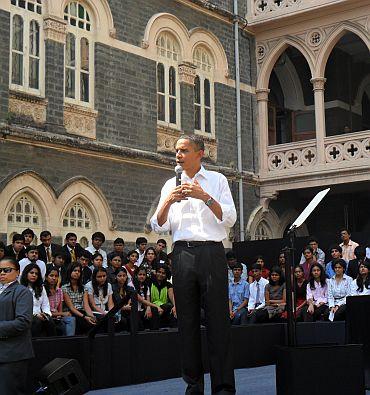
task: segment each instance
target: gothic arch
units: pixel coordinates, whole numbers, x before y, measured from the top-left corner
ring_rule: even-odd
[[[268,89],[270,77],[271,73],[276,62],[282,53],[290,46],[294,47],[303,55],[307,62],[311,71],[311,75],[314,75],[314,63],[312,55],[305,47],[303,44],[296,39],[292,37],[287,37],[278,43],[271,51],[265,60],[259,72],[257,83],[257,89]]]
[[[329,36],[318,54],[316,71],[314,79],[315,78],[323,77],[325,74],[325,70],[328,59],[333,49],[340,39],[347,33],[352,33],[358,36],[364,43],[370,51],[370,40],[369,33],[363,28],[354,23],[348,22],[339,25]]]
[[[270,208],[267,212],[262,206],[257,206],[252,212],[249,218],[246,228],[246,233],[251,236],[251,240],[255,240],[255,235],[259,225],[262,223],[266,223],[270,231],[270,238],[279,238],[279,218],[274,210]]]

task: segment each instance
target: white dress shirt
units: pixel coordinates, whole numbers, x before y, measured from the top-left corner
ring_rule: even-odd
[[[254,280],[250,285],[249,290],[249,295],[248,310],[260,309],[264,307],[265,307],[265,287],[269,282],[268,280],[262,277],[261,277],[259,281]],[[257,301],[257,296],[258,284],[259,286],[259,301]],[[255,305],[259,302],[258,306]]]
[[[319,248],[317,248],[317,251],[313,253],[316,257],[316,262],[320,264],[324,267],[325,267],[325,253]],[[301,266],[306,260],[306,257],[305,259],[303,252],[301,256],[300,262]]]
[[[357,280],[355,279],[354,279],[351,285],[351,296],[359,296],[370,295],[370,289],[369,289],[364,286],[362,292],[358,290]]]
[[[31,263],[33,263],[28,259],[30,258],[23,258],[23,259],[19,261],[20,268],[20,272],[19,277],[20,278],[25,267]],[[45,280],[46,268],[44,261],[38,260],[35,263],[39,266],[43,280]]]
[[[340,306],[346,304],[346,297],[351,295],[352,285],[353,279],[345,274],[344,274],[342,279],[338,284],[334,276],[328,280],[328,300],[329,308],[336,306]]]
[[[52,314],[50,308],[49,300],[46,291],[44,287],[42,289],[42,293],[40,297],[38,298],[35,297],[35,293],[33,289],[30,287],[28,287],[33,296],[33,315],[44,313],[49,315],[50,317]]]
[[[366,258],[370,259],[370,247],[367,247],[366,250]]]
[[[160,227],[157,220],[157,214],[163,203],[170,193],[176,186],[176,178],[174,177],[167,181],[162,189],[161,196],[157,209],[151,220],[152,229],[158,233],[171,231],[173,236],[173,242],[180,241],[214,241],[219,242],[225,239],[227,236],[226,228],[230,228],[235,224],[236,218],[236,210],[228,183],[225,176],[217,172],[205,170],[202,165],[200,170],[191,180],[183,171],[181,179],[182,183],[193,183],[195,179],[200,184],[201,188],[220,204],[222,211],[222,221],[219,220],[205,203],[201,200],[190,197],[186,200],[172,204],[169,210],[167,221]]]
[[[139,250],[140,249],[136,249],[136,251],[138,254],[138,259],[136,263],[135,262],[135,266],[139,267],[143,261],[143,260],[145,256],[145,250],[142,254]]]
[[[101,248],[97,250],[93,245],[90,246],[85,249],[90,252],[93,256],[97,251],[102,255],[103,259],[103,267],[107,268],[108,267],[107,260],[107,252],[102,249]]]

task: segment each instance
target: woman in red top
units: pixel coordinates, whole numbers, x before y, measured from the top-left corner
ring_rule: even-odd
[[[265,268],[264,265],[264,258],[260,255],[255,258],[255,263],[261,265],[262,269],[262,277],[268,280],[270,273],[269,269]],[[248,273],[248,282],[251,283],[254,281],[252,270],[251,269]]]
[[[311,246],[309,246],[309,245],[305,247],[303,251],[303,254],[305,258],[305,262],[301,265],[304,273],[304,278],[308,281],[310,278],[310,272],[311,268],[316,262],[316,260],[313,254],[313,250]]]

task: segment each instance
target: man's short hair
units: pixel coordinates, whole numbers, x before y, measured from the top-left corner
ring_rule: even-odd
[[[12,243],[15,243],[17,241],[21,241],[25,242],[25,238],[23,234],[19,234],[17,233],[13,235],[12,239]]]
[[[88,251],[84,249],[83,248],[83,252],[82,250],[79,255],[81,255],[78,257],[82,258],[81,257],[89,259],[91,262],[92,258],[92,254]]]
[[[97,239],[103,240],[102,241],[104,244],[105,240],[105,235],[101,232],[98,231],[98,232],[93,233],[91,240],[92,238],[92,240]]]
[[[335,250],[333,249],[340,251],[338,252],[342,253],[342,247],[336,244],[332,245],[331,245],[329,249],[329,253],[331,254],[332,250]]]
[[[113,243],[114,245],[119,244],[124,244],[124,242],[123,238],[116,238]]]
[[[196,148],[197,151],[201,150],[204,151],[205,149],[204,141],[201,135],[193,134],[186,135],[188,134],[182,134],[177,141],[182,139],[190,141]]]
[[[136,244],[137,246],[143,243],[147,243],[148,242],[146,238],[144,237],[138,237],[136,240]]]
[[[318,239],[315,237],[314,236],[310,237],[310,239],[308,240],[308,244],[312,242],[314,242],[318,244]]]
[[[162,239],[158,239],[156,244],[162,243],[163,244],[166,246],[167,246],[167,244],[166,240]]]
[[[46,237],[50,236],[51,238],[51,232],[47,230],[45,230],[41,232],[40,235],[40,239]]]
[[[262,265],[257,263],[255,263],[253,264],[251,269],[253,270],[257,270],[261,271],[262,269]]]
[[[31,245],[27,246],[25,250],[27,254],[28,253],[31,251],[38,251],[38,249],[36,245]]]
[[[33,239],[35,235],[33,230],[29,228],[27,228],[23,230],[22,233],[23,236],[28,235],[32,235]]]
[[[351,233],[349,229],[347,228],[341,228],[339,231],[340,235],[343,231],[346,231],[350,236],[351,234]]]
[[[354,255],[355,255],[357,259],[364,259],[366,256],[366,248],[364,246],[358,245],[354,250]]]
[[[226,258],[227,260],[236,259],[236,253],[235,255],[234,251],[228,251],[226,254]]]
[[[0,264],[2,262],[8,262],[12,264],[17,271],[20,271],[20,266],[18,262],[13,258],[9,257],[4,257],[4,258],[0,260]]]
[[[241,269],[243,272],[243,267],[241,263],[237,262],[232,269],[232,270],[237,269]]]
[[[71,232],[69,232],[68,234],[67,232],[65,239],[66,237],[66,240],[70,239],[71,237],[75,237],[77,240],[77,235],[75,233]]]
[[[63,250],[59,248],[60,249],[55,250],[52,254],[53,259],[54,258],[58,257],[62,257],[65,261],[66,257],[66,255]]]

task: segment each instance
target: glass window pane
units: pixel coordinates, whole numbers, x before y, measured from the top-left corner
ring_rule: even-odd
[[[12,83],[19,85],[23,85],[23,55],[17,53],[13,53],[12,56]]]
[[[72,18],[70,18],[70,23],[72,26],[76,26],[76,19]]]
[[[157,114],[158,120],[165,121],[165,96],[163,95],[158,94],[157,97],[157,107],[158,105]]]
[[[71,98],[75,98],[75,70],[71,69],[66,69],[65,84],[65,96]]]
[[[39,59],[34,58],[30,58],[29,61],[29,82],[30,88],[37,89],[39,89]]]
[[[210,109],[205,109],[205,131],[209,133],[211,133],[211,113]]]
[[[197,105],[195,105],[194,108],[194,128],[197,130],[201,130],[201,107]]]
[[[27,7],[29,11],[34,12],[34,4],[30,2],[29,2],[27,6]]]
[[[37,6],[37,13],[41,15],[42,11],[41,6]]]
[[[15,15],[13,19],[13,32],[12,47],[13,49],[18,51],[23,52],[23,20],[19,15]]]
[[[80,87],[80,100],[84,102],[89,102],[89,74],[81,72]]]
[[[75,37],[73,34],[69,33],[68,32],[66,43],[66,65],[71,67],[75,67]]]
[[[36,21],[32,20],[30,23],[30,38],[29,36],[30,42],[30,54],[35,56],[39,56],[39,25]]]
[[[170,98],[169,102],[170,112],[170,123],[176,124],[176,99],[174,98]]]
[[[77,16],[77,3],[73,2],[71,2],[69,7],[70,7],[69,13],[74,16]]]
[[[200,80],[198,76],[197,75],[194,81],[194,102],[198,104],[200,104]]]
[[[163,64],[159,63],[157,66],[157,91],[163,93],[165,93],[165,89],[164,72],[164,68]]]
[[[79,5],[78,8],[78,15],[80,19],[85,19],[85,14],[84,16],[85,12],[84,7],[81,5]]]
[[[80,54],[81,60],[81,70],[88,71],[89,71],[89,43],[87,39],[82,37],[81,42]]]
[[[84,28],[84,22],[83,21],[79,21],[78,23],[78,27],[82,29]]]
[[[18,2],[19,7],[26,9],[25,8],[25,0],[19,0],[19,4]]]
[[[176,96],[176,73],[175,68],[171,66],[169,70],[169,94],[173,96]]]
[[[86,30],[89,31],[91,30],[91,25],[90,24],[86,24]]]
[[[208,79],[205,79],[204,84],[204,96],[205,106],[210,107],[210,83]]]

